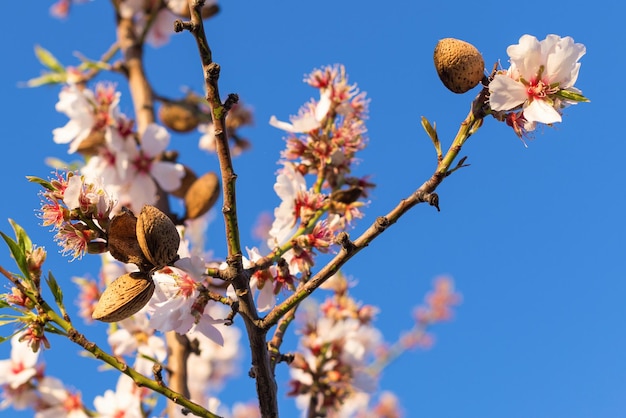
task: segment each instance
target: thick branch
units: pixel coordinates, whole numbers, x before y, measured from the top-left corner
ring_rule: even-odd
[[[143,46],[139,41],[136,36],[134,24],[131,18],[124,18],[118,15],[117,30],[118,44],[122,53],[124,65],[128,77],[129,87],[134,106],[138,132],[142,134],[147,126],[155,121],[154,112],[154,105],[151,88],[146,77],[143,66]]]
[[[178,21],[175,25],[175,31],[189,30],[196,40],[205,79],[206,98],[209,105],[214,126],[215,141],[222,179],[223,197],[223,212],[228,249],[226,279],[232,282],[239,299],[239,310],[244,320],[250,345],[252,360],[251,376],[255,378],[261,414],[265,418],[278,417],[277,389],[266,343],[266,331],[259,328],[258,315],[249,285],[249,277],[243,269],[241,248],[237,218],[235,181],[237,177],[234,171],[229,147],[225,121],[228,110],[238,99],[236,95],[230,95],[224,104],[221,100],[218,87],[220,68],[212,59],[212,53],[205,35],[201,12],[204,0],[189,0],[191,22]]]

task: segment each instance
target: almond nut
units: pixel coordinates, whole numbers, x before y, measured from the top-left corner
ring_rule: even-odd
[[[137,240],[144,255],[155,269],[159,269],[174,262],[178,259],[178,251],[180,244],[180,237],[177,228],[169,217],[156,207],[149,205],[144,205],[137,220],[136,229]]]
[[[445,86],[454,93],[464,93],[473,88],[480,83],[484,76],[484,61],[482,56],[478,50],[471,44],[461,40],[452,38],[446,38],[439,41],[434,51],[434,63],[439,77]]]
[[[151,298],[155,288],[154,282],[145,273],[136,272],[124,274],[111,283],[104,291],[95,307],[92,317],[93,319],[105,322],[115,322],[120,321],[133,315],[145,306]]]
[[[217,174],[213,172],[208,172],[199,178],[190,186],[185,195],[184,201],[186,210],[186,217],[189,219],[195,219],[203,215],[214,206],[220,194],[220,183]]]

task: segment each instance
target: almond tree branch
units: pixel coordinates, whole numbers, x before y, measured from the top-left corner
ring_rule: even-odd
[[[208,411],[203,407],[191,401],[185,396],[167,387],[160,381],[153,380],[146,377],[115,357],[107,353],[95,344],[86,339],[86,337],[75,329],[69,319],[61,317],[41,296],[38,292],[34,292],[24,286],[20,279],[16,277],[0,266],[0,273],[6,277],[27,297],[35,304],[40,316],[44,317],[46,321],[52,322],[59,326],[66,334],[71,341],[79,345],[95,357],[130,377],[138,386],[148,388],[166,397],[171,401],[183,407],[185,411],[190,412],[199,417],[212,418],[221,418],[218,416]]]
[[[458,155],[464,143],[482,124],[483,119],[486,115],[485,104],[488,93],[488,88],[484,87],[472,104],[469,114],[461,124],[459,130],[448,151],[438,164],[432,176],[427,180],[412,194],[403,200],[385,216],[378,217],[374,223],[354,241],[350,241],[347,233],[338,234],[338,243],[343,247],[338,254],[315,275],[293,294],[280,304],[274,307],[263,319],[261,325],[263,329],[268,330],[272,327],[295,306],[307,297],[340,269],[351,258],[366,247],[379,235],[417,204],[425,202],[438,208],[438,196],[434,193],[436,189],[448,175],[452,164]]]
[[[204,30],[201,12],[205,0],[189,0],[189,5],[191,20],[187,22],[177,21],[175,25],[175,31],[189,30],[196,40],[205,79],[206,98],[209,105],[214,126],[216,147],[222,179],[223,203],[223,211],[228,249],[227,263],[228,267],[222,276],[227,280],[232,282],[239,300],[239,311],[244,319],[252,357],[252,368],[250,375],[255,378],[260,410],[263,417],[278,417],[277,387],[270,362],[266,339],[267,331],[258,327],[259,320],[252,293],[249,286],[249,275],[243,269],[241,248],[236,207],[235,181],[237,177],[234,171],[229,147],[225,121],[228,110],[237,102],[238,97],[232,93],[223,104],[220,97],[218,86],[220,66],[213,61],[212,54]]]
[[[129,87],[133,102],[138,131],[141,136],[147,126],[155,121],[154,110],[154,102],[152,94],[152,90],[148,82],[143,66],[143,45],[139,40],[137,36],[133,19],[122,17],[118,12],[117,17],[117,42],[121,51],[126,72],[128,79]]]

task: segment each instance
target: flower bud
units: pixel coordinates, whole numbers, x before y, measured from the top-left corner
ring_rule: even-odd
[[[484,76],[484,61],[482,56],[478,50],[472,45],[464,41],[452,38],[446,38],[439,41],[434,51],[434,63],[439,77],[445,86],[454,93],[464,93],[473,88],[480,83]]]

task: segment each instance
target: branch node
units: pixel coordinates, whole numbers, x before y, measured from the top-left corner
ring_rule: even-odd
[[[227,98],[223,105],[224,109],[224,110],[228,112],[234,105],[238,103],[239,99],[239,98],[238,94],[232,93],[230,93]]]
[[[377,230],[377,231],[381,232],[385,230],[390,224],[390,223],[389,219],[385,216],[379,216],[376,220],[375,226]]]
[[[344,231],[344,232],[339,233],[335,241],[337,244],[341,245],[344,250],[349,253],[355,248],[355,244],[350,240],[349,235],[349,234]]]
[[[239,301],[237,300],[233,302],[231,306],[231,310],[227,317],[225,319],[224,325],[229,326],[233,325],[234,319],[234,318],[239,311]]]
[[[214,62],[211,62],[208,66],[206,70],[206,78],[208,82],[212,84],[216,82],[218,80],[220,73],[220,69],[221,71],[220,65]]]
[[[155,380],[160,386],[164,386],[164,384],[162,376],[162,365],[158,363],[154,363],[152,370],[154,377]]]

